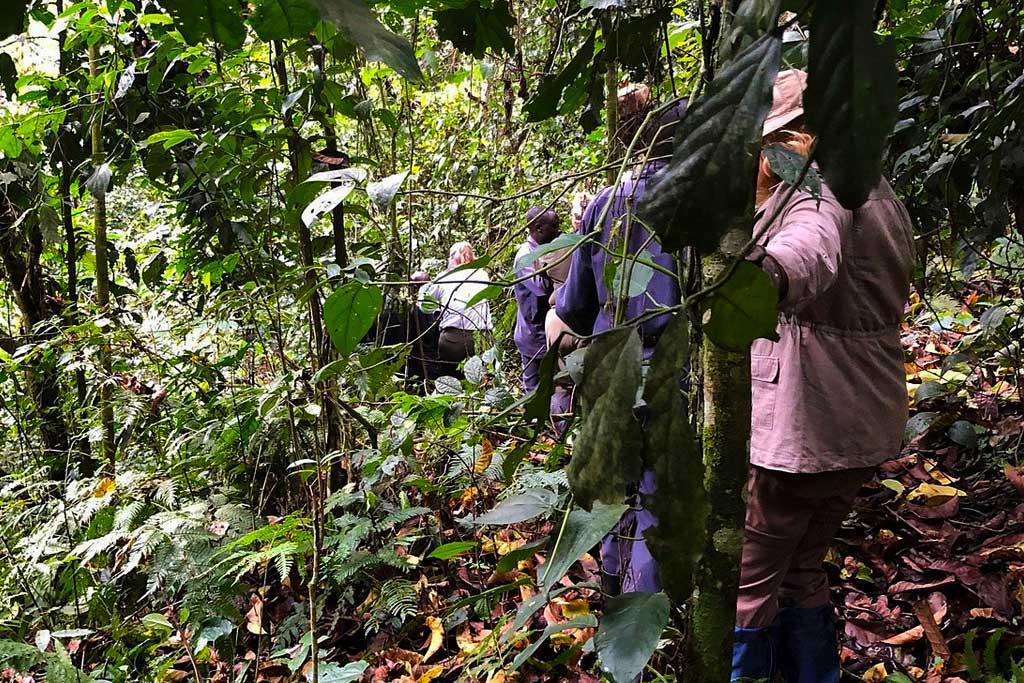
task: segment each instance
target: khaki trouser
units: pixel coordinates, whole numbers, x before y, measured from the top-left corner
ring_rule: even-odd
[[[751,466],[748,487],[749,491],[736,619],[737,626],[752,628],[766,627],[772,624],[780,606],[817,607],[829,603],[827,576],[822,565],[830,541],[849,512],[859,489],[874,474],[874,468],[844,470],[819,473],[790,473]]]

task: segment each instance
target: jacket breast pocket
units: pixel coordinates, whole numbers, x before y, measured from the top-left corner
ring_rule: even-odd
[[[774,425],[774,417],[779,374],[779,359],[775,357],[753,355],[751,359],[752,411],[752,429],[764,429],[771,430]]]

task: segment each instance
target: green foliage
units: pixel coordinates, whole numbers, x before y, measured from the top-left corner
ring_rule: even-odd
[[[627,508],[625,504],[606,504],[596,501],[590,511],[575,509],[569,511],[563,520],[561,532],[553,539],[548,561],[540,569],[539,586],[544,593],[550,593],[569,569],[583,554],[593,547],[613,528]]]
[[[759,38],[718,73],[703,96],[691,104],[687,115],[678,128],[672,160],[640,201],[638,209],[645,222],[656,232],[664,248],[672,252],[690,244],[706,254],[714,251],[723,233],[749,220],[754,199],[754,185],[758,156],[751,151],[759,149],[762,126],[771,104],[771,91],[780,60],[781,39],[773,33]]]
[[[458,50],[482,59],[489,49],[496,53],[505,52],[511,55],[515,50],[514,40],[510,32],[515,26],[515,20],[510,13],[507,0],[490,0],[486,5],[478,0],[472,0],[455,8],[434,12],[434,18],[437,23],[438,37],[442,40],[449,40]]]
[[[615,683],[629,683],[642,673],[669,621],[670,601],[664,593],[635,592],[621,595],[608,599],[602,620],[593,640],[603,669]]]
[[[567,470],[572,491],[581,506],[589,510],[595,501],[610,503],[624,499],[627,485],[640,479],[642,467],[642,437],[640,425],[632,416],[641,379],[642,348],[639,336],[633,329],[625,328],[601,336],[588,347],[584,362],[585,374],[579,389],[584,416],[580,434],[575,444],[574,455]]]
[[[769,277],[763,270],[749,262],[740,262],[719,288],[714,291],[703,305],[703,320],[702,331],[719,346],[725,349],[741,351],[747,348],[753,340],[759,338],[776,339],[776,314],[778,294]]]
[[[363,48],[369,60],[384,62],[409,81],[421,81],[423,76],[410,44],[384,27],[373,15],[362,0],[310,0],[311,4],[318,9],[322,17],[332,22],[350,42]]]
[[[260,39],[266,41],[302,38],[314,30],[319,20],[317,13],[306,0],[258,0],[249,21],[254,31]]]
[[[644,428],[644,447],[645,467],[654,473],[657,490],[672,494],[651,496],[643,502],[658,520],[657,525],[646,530],[644,536],[659,566],[659,576],[668,593],[678,602],[687,601],[693,588],[693,575],[704,546],[707,513],[704,486],[704,465],[688,420],[683,417],[689,412],[680,386],[689,360],[689,327],[685,317],[676,315],[664,330],[652,356],[643,391],[643,398],[648,411]]]
[[[874,4],[871,0],[855,0],[848,4],[818,3],[812,17],[807,90],[805,105],[807,125],[818,137],[815,155],[831,190],[846,208],[855,209],[863,203],[881,179],[882,154],[897,115],[897,79],[894,44],[889,40],[879,45],[872,31]]]
[[[360,341],[371,327],[383,304],[383,295],[378,287],[366,285],[356,281],[345,284],[324,301],[324,318],[328,334],[335,347],[344,354],[352,353]]]
[[[233,50],[240,48],[245,38],[245,26],[237,7],[229,0],[167,0],[167,8],[174,16],[180,29],[186,40],[193,44],[199,44],[208,39],[223,45],[226,49]]]

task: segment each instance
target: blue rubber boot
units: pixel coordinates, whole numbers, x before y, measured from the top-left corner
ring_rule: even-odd
[[[818,608],[802,608],[792,607],[781,609],[776,622],[779,628],[778,655],[778,665],[786,683],[840,683],[840,667],[836,630],[832,605],[828,604]]]
[[[757,628],[735,627],[734,634],[731,681],[746,681],[752,683],[758,681],[771,681],[774,675],[776,662],[776,631],[775,627]]]

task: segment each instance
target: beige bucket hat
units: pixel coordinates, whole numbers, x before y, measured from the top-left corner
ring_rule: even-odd
[[[771,109],[763,125],[763,137],[784,128],[788,124],[803,115],[802,95],[807,83],[807,75],[805,71],[794,69],[778,72],[773,88],[773,100]]]

